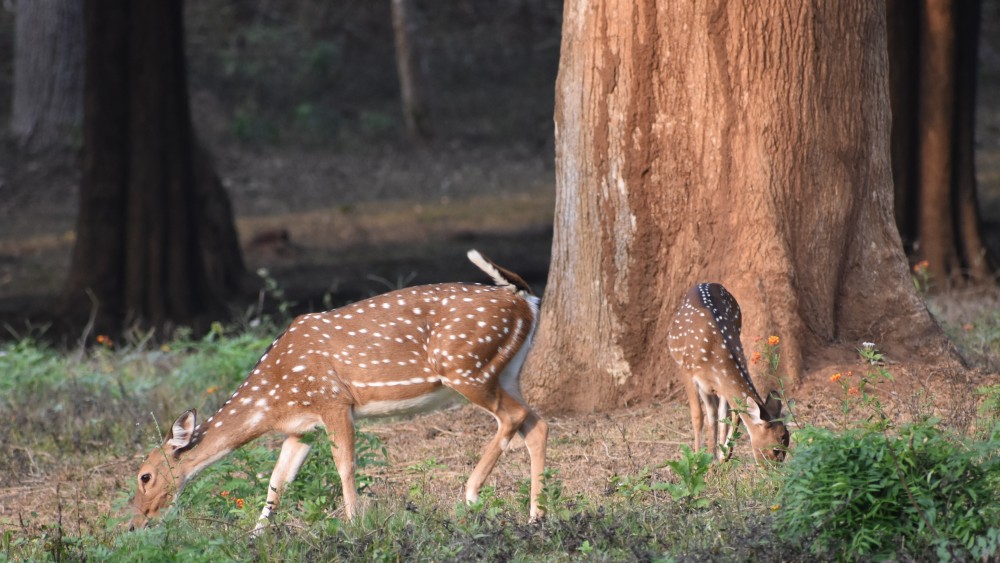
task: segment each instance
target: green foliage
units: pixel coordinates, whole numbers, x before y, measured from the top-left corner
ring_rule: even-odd
[[[545,468],[542,477],[542,489],[538,501],[539,507],[547,517],[566,518],[569,513],[562,480],[558,479],[558,470],[550,466]],[[528,511],[530,504],[530,476],[519,483],[518,495],[519,505],[523,511]]]
[[[637,500],[647,496],[653,490],[651,483],[652,476],[650,468],[646,466],[636,474],[616,475],[612,476],[609,483],[609,490],[629,500]]]
[[[942,431],[933,420],[902,427],[893,437],[876,428],[855,428],[837,432],[809,426],[795,433],[797,445],[790,460],[783,466],[784,484],[778,521],[780,528],[793,540],[806,542],[813,554],[846,556],[851,558],[892,557],[901,552],[916,554],[935,549],[941,555],[976,558],[994,557],[998,553],[1000,526],[1000,443],[995,439],[984,442],[963,440]]]
[[[977,408],[978,424],[981,434],[985,435],[990,433],[995,434],[1000,432],[1000,385],[989,385],[985,386],[981,386],[976,390],[976,394],[981,397],[981,401]]]
[[[710,505],[710,500],[702,496],[707,486],[705,479],[713,459],[713,455],[703,449],[696,452],[686,445],[681,445],[682,454],[680,460],[671,460],[664,463],[680,479],[678,483],[666,482],[653,485],[653,490],[666,490],[675,501],[679,501],[693,508],[704,508]]]
[[[933,285],[929,269],[929,263],[926,259],[917,263],[912,267],[913,271],[911,278],[915,288],[919,294],[926,296],[930,292]]]

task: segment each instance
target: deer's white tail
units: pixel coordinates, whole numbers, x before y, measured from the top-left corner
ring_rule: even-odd
[[[505,287],[523,296],[531,296],[533,293],[530,286],[517,274],[499,266],[495,263],[485,257],[476,250],[473,249],[468,251],[467,255],[470,261],[492,278],[497,286]]]

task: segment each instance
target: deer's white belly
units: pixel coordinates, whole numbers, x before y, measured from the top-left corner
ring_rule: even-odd
[[[354,413],[356,417],[406,416],[436,410],[452,402],[461,395],[447,386],[441,386],[430,392],[413,398],[393,400],[370,401],[362,405],[354,405]]]

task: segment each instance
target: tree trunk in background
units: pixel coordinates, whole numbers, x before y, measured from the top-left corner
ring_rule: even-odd
[[[84,33],[83,6],[79,0],[44,0],[17,2],[15,41],[14,86],[10,127],[20,148],[29,152],[39,152],[54,148],[71,146],[78,138],[83,112]]]
[[[83,174],[76,242],[66,288],[66,310],[76,318],[90,311],[92,298],[98,306],[99,328],[117,330],[124,321],[159,327],[196,323],[226,313],[225,300],[238,288],[244,270],[229,201],[208,160],[195,141],[187,98],[181,4],[177,2],[129,4],[106,0],[89,0],[86,5],[87,45],[87,79]]]
[[[849,359],[861,341],[870,340],[891,352],[943,352],[947,343],[914,290],[893,218],[889,141],[888,71],[884,8],[864,2],[674,2],[663,0],[568,0],[565,6],[556,107],[557,192],[552,263],[535,347],[528,360],[529,400],[550,411],[608,409],[661,395],[671,387],[676,365],[667,352],[668,324],[686,289],[701,281],[719,281],[731,290],[743,308],[745,346],[772,334],[781,336],[781,376],[793,385],[820,351]],[[773,381],[757,381],[764,392],[776,385]]]
[[[422,96],[420,74],[413,38],[416,34],[414,30],[414,8],[411,0],[391,0],[391,10],[398,75],[400,86],[402,110],[408,134],[414,140],[425,140],[429,135],[427,108]]]
[[[991,281],[996,262],[989,256],[981,235],[974,162],[975,95],[980,9],[979,1],[925,0],[917,4],[898,0],[887,0],[891,78],[890,86],[893,112],[892,147],[897,223],[906,247],[917,260],[927,260],[931,281],[938,289]]]

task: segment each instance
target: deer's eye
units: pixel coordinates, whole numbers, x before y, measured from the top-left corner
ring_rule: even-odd
[[[140,478],[141,482],[145,484],[149,482],[151,478],[151,474],[149,473],[145,473],[140,476]]]

